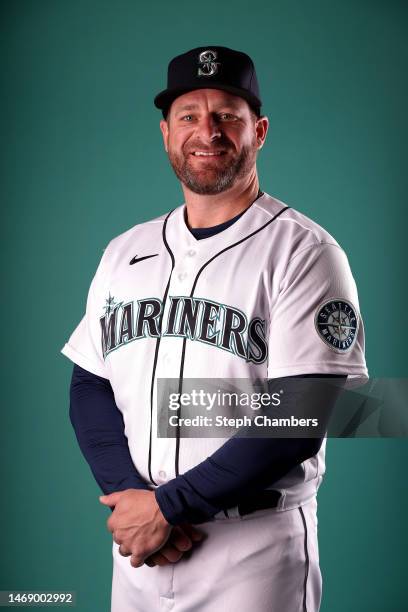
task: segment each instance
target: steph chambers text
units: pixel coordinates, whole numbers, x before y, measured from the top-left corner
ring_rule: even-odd
[[[286,418],[272,418],[265,415],[258,415],[252,418],[248,416],[236,417],[228,417],[220,415],[214,417],[199,415],[192,417],[180,417],[177,415],[171,415],[169,418],[169,425],[172,427],[232,427],[238,429],[242,427],[286,427],[290,428],[297,427],[318,427],[318,418],[298,418],[293,416]]]

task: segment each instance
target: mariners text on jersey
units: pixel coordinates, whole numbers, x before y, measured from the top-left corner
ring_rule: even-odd
[[[157,298],[143,299],[126,303],[115,301],[114,295],[106,298],[105,313],[100,319],[102,351],[104,358],[113,351],[132,341],[150,337],[169,336],[185,338],[205,343],[232,353],[248,361],[255,363],[263,363],[267,357],[267,349],[265,321],[258,317],[250,319],[239,309],[203,298],[180,296],[169,296],[170,304],[166,323],[160,334],[161,320],[163,313],[163,301]]]

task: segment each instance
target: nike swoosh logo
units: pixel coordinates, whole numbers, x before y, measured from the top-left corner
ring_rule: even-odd
[[[156,254],[152,255],[145,256],[138,258],[137,255],[132,258],[129,263],[129,265],[133,265],[134,264],[142,261],[153,257],[158,256],[158,254]]]

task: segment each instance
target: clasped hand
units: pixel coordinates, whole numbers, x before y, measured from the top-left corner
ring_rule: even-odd
[[[168,523],[161,511],[153,491],[133,489],[122,491],[99,497],[100,503],[115,509],[107,521],[107,528],[112,533],[113,539],[119,546],[119,553],[123,556],[129,556],[131,565],[136,568],[142,566],[144,562],[151,567],[179,561],[185,552],[191,549],[194,542],[198,542],[203,539],[203,534],[191,525],[173,526]]]

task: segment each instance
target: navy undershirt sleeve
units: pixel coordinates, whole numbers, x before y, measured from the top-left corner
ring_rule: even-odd
[[[239,437],[233,436],[208,458],[183,474],[160,486],[155,491],[156,498],[163,514],[169,523],[176,525],[184,522],[199,523],[211,520],[219,511],[234,507],[254,493],[266,488],[272,488],[273,484],[298,465],[319,452],[324,438],[267,438]],[[281,379],[273,379],[268,382],[270,394],[285,380],[303,379],[302,406],[306,414],[311,406],[328,421],[343,383],[347,379],[347,375],[309,374]],[[321,387],[319,380],[323,379],[336,379],[336,383]],[[299,394],[293,394],[293,401],[298,402]],[[315,391],[320,387],[320,393]]]
[[[209,520],[222,509],[231,508],[247,496],[272,484],[300,463],[318,452],[323,439],[275,439],[231,438],[212,455],[190,470],[156,489],[155,494],[160,508],[168,522],[174,525],[182,523],[200,523]],[[105,494],[130,488],[151,490],[149,484],[138,473],[130,455],[122,416],[116,405],[112,388],[109,381],[74,365],[70,394],[70,417],[82,452],[89,465],[96,480]]]
[[[264,489],[280,479],[293,468],[317,453],[322,443],[322,438],[305,439],[259,438],[240,438],[234,437],[225,442],[215,453],[193,468],[155,489],[156,499],[163,514],[169,523],[175,525],[185,522],[196,524],[210,520],[221,510],[233,507],[253,493]]]
[[[109,380],[89,372],[75,364],[73,370],[70,389],[70,418],[81,450],[97,482],[104,494],[131,488],[142,489],[149,489],[149,486],[136,470],[130,454],[127,437],[124,432],[124,424],[122,415],[116,405],[113,391]]]

